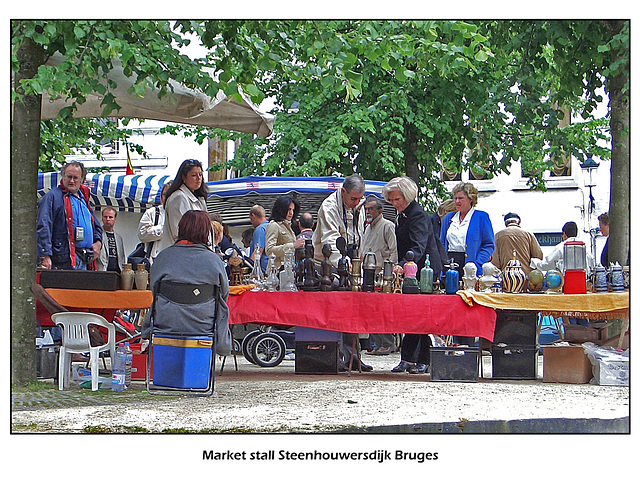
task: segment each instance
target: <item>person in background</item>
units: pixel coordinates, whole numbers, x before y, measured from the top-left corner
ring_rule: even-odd
[[[425,264],[426,255],[428,254],[435,278],[439,277],[443,265],[433,227],[426,213],[416,201],[418,188],[414,180],[406,176],[391,179],[383,188],[382,193],[386,201],[392,205],[398,213],[395,230],[397,242],[397,252],[400,264],[393,268],[397,275],[403,274],[403,268],[407,261],[406,256],[409,251],[413,252],[413,257],[418,273]],[[402,341],[401,354],[401,362],[391,370],[395,373],[406,371],[413,374],[423,374],[427,372],[430,364],[430,349],[431,343],[429,335],[405,334]]]
[[[256,204],[251,207],[249,214],[250,221],[255,230],[254,231],[250,246],[250,258],[253,262],[256,249],[259,249],[260,255],[260,265],[263,273],[266,273],[266,269],[268,262],[268,258],[265,252],[265,245],[266,229],[269,222],[266,218],[265,209],[260,205]]]
[[[303,212],[298,219],[298,223],[300,231],[296,238],[312,239],[313,233],[313,225],[314,223],[312,214],[308,212]]]
[[[214,249],[223,255],[231,248],[239,251],[240,253],[240,249],[233,243],[229,234],[229,227],[224,223],[221,214],[216,213],[209,214],[211,221],[216,221],[222,226],[223,230],[223,234],[221,240],[215,245]]]
[[[102,247],[102,228],[91,207],[89,187],[85,186],[86,170],[82,163],[73,161],[62,166],[60,183],[45,194],[38,204],[36,231],[37,252],[40,266],[45,269],[96,270],[95,261]]]
[[[160,251],[160,242],[162,238],[165,219],[165,212],[164,205],[166,198],[166,194],[172,182],[168,181],[163,185],[160,196],[160,205],[154,206],[146,210],[143,214],[138,225],[138,237],[141,242],[147,244],[145,250],[149,253],[148,258],[151,265]]]
[[[477,274],[482,276],[482,265],[488,261],[493,253],[495,246],[493,228],[488,214],[475,208],[478,198],[477,189],[470,183],[460,183],[453,188],[452,194],[456,210],[443,216],[440,238],[449,259],[453,258],[458,267],[460,278],[462,278],[464,265],[469,262],[475,263],[477,267]]]
[[[361,258],[368,252],[374,253],[376,258],[376,274],[381,271],[385,260],[390,260],[394,265],[398,262],[397,247],[394,223],[384,218],[383,213],[383,202],[377,197],[372,195],[367,197],[364,206],[366,216],[362,247]],[[395,335],[390,333],[388,334],[371,334],[371,339],[375,347],[366,353],[377,355],[388,355],[395,347]]]
[[[105,207],[102,211],[103,237],[102,247],[96,260],[98,270],[103,271],[113,271],[121,274],[125,260],[124,242],[122,236],[114,230],[115,225],[117,221],[117,211],[112,207]]]
[[[609,264],[608,255],[609,227],[609,217],[608,213],[603,213],[597,217],[599,222],[600,233],[607,238],[605,244],[601,253],[600,263],[603,267],[608,268]]]
[[[455,206],[455,202],[451,199],[447,199],[440,204],[437,209],[436,213],[429,215],[430,220],[431,220],[434,233],[439,241],[440,236],[442,221],[443,218],[447,213],[456,211]]]
[[[182,163],[175,178],[166,192],[166,196],[164,205],[165,213],[165,220],[163,230],[163,236],[160,245],[160,250],[174,244],[178,237],[178,228],[179,222],[185,212],[191,210],[196,210],[207,211],[206,200],[208,193],[207,186],[203,179],[203,170],[201,162],[197,160],[189,159]]]
[[[488,262],[495,248],[493,229],[489,215],[485,212],[475,208],[478,197],[477,189],[470,183],[461,182],[453,188],[452,194],[455,204],[456,212],[451,212],[445,215],[442,221],[440,239],[449,259],[453,259],[458,266],[459,278],[464,277],[463,268],[466,263],[473,262],[477,268],[477,275],[482,276],[482,265]],[[469,337],[454,337],[454,342],[461,344],[473,345],[476,339]]]
[[[304,238],[296,238],[291,225],[291,220],[297,216],[299,209],[298,203],[291,196],[285,195],[277,198],[273,205],[267,228],[265,234],[265,252],[267,257],[275,254],[275,266],[279,269],[284,260],[285,251],[288,247],[294,249],[303,247],[305,242]]]
[[[364,225],[364,215],[360,212],[365,191],[365,184],[363,179],[360,175],[354,174],[345,178],[341,188],[327,197],[322,203],[318,211],[316,228],[312,237],[315,260],[320,264],[324,259],[322,248],[327,243],[331,248],[330,261],[335,269],[341,256],[336,246],[336,239],[341,236],[345,239],[347,246],[352,246],[358,249],[359,255]]]
[[[151,268],[150,283],[154,298],[154,307],[146,318],[142,330],[142,338],[148,338],[150,334],[150,323],[153,318],[155,332],[171,335],[198,336],[208,334],[213,331],[213,325],[215,320],[216,353],[220,355],[230,355],[232,342],[228,323],[229,313],[227,302],[229,291],[228,279],[223,261],[212,249],[212,239],[219,241],[222,234],[222,225],[213,225],[207,213],[199,210],[190,210],[183,213],[178,226],[178,236],[175,244],[163,249],[156,258]],[[194,286],[197,286],[198,296],[194,297]]]
[[[241,240],[243,245],[242,252],[246,257],[250,257],[250,247],[253,236],[254,231],[254,227],[250,227],[242,231]]]
[[[532,258],[543,259],[543,253],[535,235],[521,228],[520,224],[521,222],[519,215],[512,213],[507,213],[504,218],[506,228],[500,231],[495,234],[495,249],[491,257],[490,261],[502,271],[506,266],[514,257],[515,251],[516,259],[520,262],[522,270],[528,275],[532,270],[530,263]]]
[[[530,267],[533,269],[538,269],[544,271],[555,269],[563,273],[564,271],[564,246],[567,241],[577,241],[578,229],[576,222],[571,221],[564,224],[562,228],[562,242],[553,247],[553,250],[541,260],[537,258],[532,258],[530,262]]]
[[[363,178],[356,173],[345,178],[341,188],[328,196],[322,203],[318,211],[316,227],[313,233],[312,240],[314,251],[314,259],[319,266],[324,259],[323,250],[323,245],[329,245],[331,252],[329,259],[333,267],[337,269],[338,263],[342,255],[336,247],[336,241],[339,237],[343,237],[349,249],[357,248],[359,256],[363,231],[364,215],[360,212],[365,191],[365,183]],[[342,332],[340,344],[340,371],[347,371],[349,361],[351,357],[354,334]],[[365,371],[372,371],[373,367],[360,362],[360,370]],[[356,360],[354,368],[358,368]]]

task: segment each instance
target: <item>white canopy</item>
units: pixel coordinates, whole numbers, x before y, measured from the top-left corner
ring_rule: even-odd
[[[143,98],[126,92],[133,83],[133,79],[125,75],[119,59],[113,61],[114,68],[109,72],[108,77],[118,84],[111,92],[122,109],[109,113],[110,117],[144,118],[177,123],[207,126],[268,137],[273,131],[275,116],[260,111],[243,92],[240,92],[244,101],[240,103],[234,98],[229,98],[220,90],[214,99],[199,91],[193,90],[171,80],[174,92],[159,99],[156,91],[148,88]],[[101,105],[102,96],[94,92],[88,96],[86,103],[77,106],[76,118],[101,117],[103,109]],[[62,98],[52,98],[43,93],[42,106],[42,119],[54,119],[61,109],[72,104],[69,100]],[[47,61],[47,65],[57,66],[65,59],[62,55],[56,54]]]

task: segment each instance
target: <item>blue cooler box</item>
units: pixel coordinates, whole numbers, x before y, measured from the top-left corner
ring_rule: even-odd
[[[205,389],[209,387],[209,383],[212,355],[213,338],[206,336],[180,337],[165,335],[154,335],[152,356],[153,362],[153,385],[187,389]]]

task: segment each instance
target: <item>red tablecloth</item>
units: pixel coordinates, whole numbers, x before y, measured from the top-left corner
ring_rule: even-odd
[[[457,295],[420,295],[348,292],[248,292],[237,295],[230,295],[228,301],[230,312],[229,324],[254,324],[299,326],[352,333],[430,333],[444,335],[478,336],[493,342],[496,317],[494,309],[479,305],[469,306]]]

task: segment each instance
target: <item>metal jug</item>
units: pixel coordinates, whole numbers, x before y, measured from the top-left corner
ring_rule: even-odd
[[[363,281],[362,291],[367,292],[373,292],[375,288],[375,270],[377,265],[376,262],[376,255],[372,252],[368,252],[364,254],[362,266],[364,272]]]

